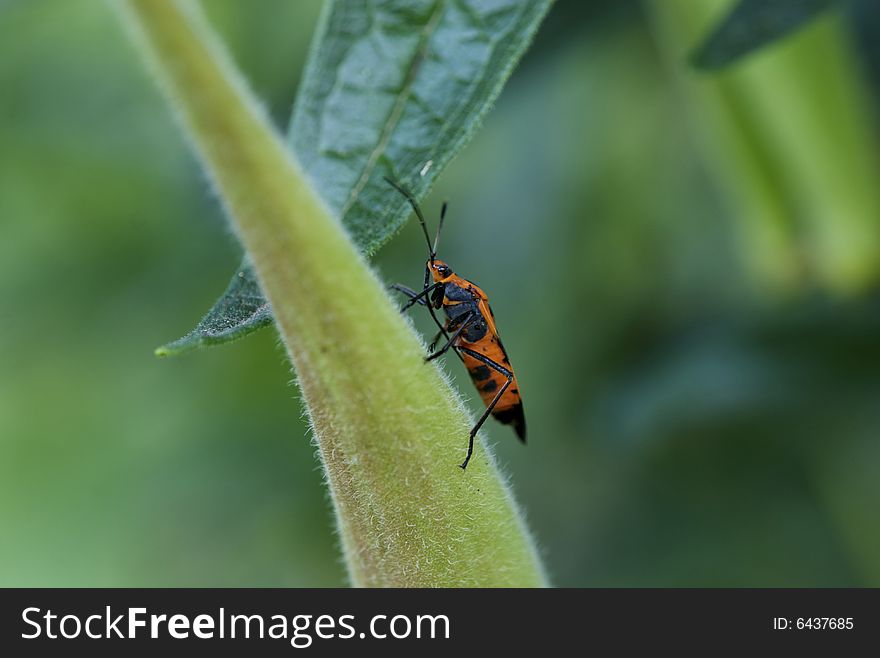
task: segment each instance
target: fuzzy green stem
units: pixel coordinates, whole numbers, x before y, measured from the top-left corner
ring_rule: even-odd
[[[410,325],[402,319],[376,277],[355,249],[338,220],[328,212],[202,18],[196,5],[175,0],[122,0],[124,20],[146,56],[202,160],[253,263],[296,372],[325,468],[352,583],[359,586],[538,586],[545,583],[541,567],[519,513],[488,452],[481,444],[467,472],[459,468],[471,421],[460,400],[437,368],[423,362],[424,349]]]

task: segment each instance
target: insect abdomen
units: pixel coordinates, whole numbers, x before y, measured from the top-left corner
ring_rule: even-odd
[[[487,408],[507,380],[506,375],[464,352],[462,356],[470,376]],[[515,376],[492,411],[493,417],[503,424],[511,424],[520,439],[525,443],[526,437],[526,430],[522,402]],[[474,344],[468,344],[469,348],[491,360],[512,373],[510,363],[504,350],[495,336],[490,336]]]

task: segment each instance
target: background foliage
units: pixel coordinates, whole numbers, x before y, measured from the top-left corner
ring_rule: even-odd
[[[686,26],[647,3],[559,1],[476,139],[448,169],[425,206],[434,218],[442,198],[451,200],[442,256],[489,292],[524,392],[532,442],[523,449],[505,427],[490,428],[557,585],[880,585],[880,530],[876,517],[880,478],[880,305],[868,242],[849,269],[844,246],[878,234],[870,190],[853,210],[852,195],[814,175],[779,177],[814,154],[834,152],[834,165],[867,180],[880,180],[876,165],[880,11],[866,0],[823,15],[786,41],[749,57],[720,77],[686,70],[685,57],[731,7],[724,1],[700,25]],[[272,329],[231,346],[173,360],[157,360],[151,349],[191,325],[223,289],[240,256],[206,184],[104,5],[41,0],[5,3],[0,12],[0,393],[0,585],[338,585],[344,582],[323,487],[305,430],[293,432],[300,410]],[[280,127],[285,125],[320,3],[212,0],[205,9]],[[816,113],[796,140],[781,138],[773,110],[803,96],[856,98],[852,114]],[[420,282],[424,246],[413,225],[381,251],[375,262],[388,281]],[[815,88],[829,65],[843,67],[845,88]],[[774,77],[791,85],[761,83],[762,69],[778,56]],[[810,38],[821,45],[821,58],[796,52]],[[447,362],[467,396],[476,398],[454,360]],[[821,200],[822,214],[803,208],[805,195]],[[777,254],[786,276],[765,267]]]

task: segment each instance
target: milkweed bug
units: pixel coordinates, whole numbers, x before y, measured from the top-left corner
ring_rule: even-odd
[[[452,349],[463,362],[486,407],[485,411],[470,431],[467,455],[460,467],[465,470],[474,450],[474,437],[490,414],[503,424],[511,424],[522,443],[526,442],[526,428],[521,397],[514,372],[497,331],[495,320],[486,295],[476,284],[455,274],[448,264],[436,258],[438,243],[448,204],[443,204],[436,236],[432,245],[423,215],[413,195],[408,190],[388,178],[384,179],[408,200],[418,218],[428,246],[429,254],[422,291],[417,292],[401,284],[393,284],[391,288],[406,295],[410,299],[401,310],[405,311],[416,304],[426,306],[439,331],[430,346],[430,353],[426,361],[434,360]],[[434,311],[442,308],[447,318],[442,324]],[[442,336],[446,341],[443,347],[435,349]]]

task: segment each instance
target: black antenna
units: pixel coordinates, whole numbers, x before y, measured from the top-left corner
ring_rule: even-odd
[[[435,237],[432,250],[434,255],[436,256],[438,248],[439,240],[445,217],[447,209],[448,202],[444,201],[441,208],[440,218],[437,231]]]
[[[430,259],[433,264],[436,255],[436,251],[431,244],[424,217],[413,195],[406,189],[399,185],[389,177],[382,177],[387,182],[409,201],[415,212],[418,218],[422,228],[430,254]],[[436,248],[436,239],[435,246]]]

